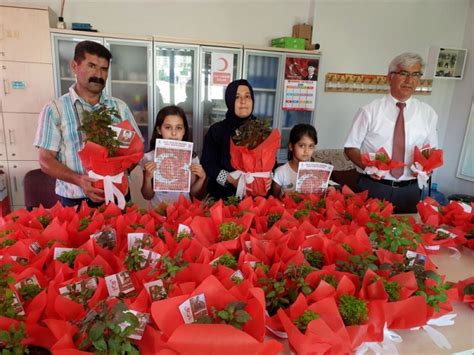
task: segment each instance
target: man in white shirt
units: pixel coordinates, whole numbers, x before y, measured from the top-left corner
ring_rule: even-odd
[[[424,65],[422,58],[418,54],[410,53],[403,53],[394,58],[390,64],[387,79],[390,86],[390,93],[361,108],[356,115],[344,146],[345,153],[356,166],[361,175],[357,186],[360,191],[369,190],[369,196],[390,201],[395,207],[395,213],[416,213],[416,205],[419,200],[421,192],[418,187],[416,178],[411,172],[409,168],[413,161],[414,146],[422,147],[427,143],[433,148],[438,145],[436,128],[437,122],[437,114],[429,105],[411,97],[420,83]],[[366,168],[361,159],[361,154],[374,153],[382,147],[393,160],[404,161],[405,165],[399,172],[391,171],[382,179],[375,175],[364,174]]]

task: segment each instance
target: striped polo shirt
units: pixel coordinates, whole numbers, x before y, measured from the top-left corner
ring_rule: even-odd
[[[91,111],[96,110],[101,106],[114,107],[119,113],[121,118],[113,116],[112,121],[117,124],[123,121],[128,120],[142,139],[140,131],[130,110],[126,103],[119,99],[107,96],[102,92],[99,101],[96,105],[91,105],[79,96],[74,89],[75,84],[69,88],[69,92],[45,105],[40,114],[35,140],[33,144],[37,147],[56,152],[56,159],[70,169],[80,174],[85,174],[86,172],[80,160],[78,153],[83,148],[84,142],[84,133],[79,131],[81,113],[84,111]],[[77,199],[87,197],[79,186],[57,179],[55,191],[57,195],[64,197]]]

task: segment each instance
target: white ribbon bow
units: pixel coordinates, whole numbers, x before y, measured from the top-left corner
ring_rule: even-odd
[[[447,349],[451,349],[451,345],[447,338],[439,331],[430,326],[449,326],[455,323],[453,318],[457,316],[453,312],[452,314],[448,314],[435,319],[432,319],[427,322],[427,325],[420,327],[411,328],[411,330],[417,330],[421,328],[426,331],[433,341],[438,347]]]
[[[384,354],[389,354],[398,355],[398,351],[394,343],[401,343],[402,341],[401,336],[387,328],[387,324],[385,322],[384,331],[384,338],[383,342],[379,343],[375,342],[366,342],[361,344],[356,350],[356,355],[362,355],[369,351],[371,351],[377,355]]]
[[[423,189],[423,188],[428,186],[429,175],[424,171],[422,165],[417,162],[414,162],[411,166],[410,168],[413,173],[417,174],[417,180],[419,188],[419,189]]]
[[[254,173],[239,171],[241,170],[237,170],[230,173],[230,176],[235,179],[238,179],[238,183],[237,188],[236,195],[239,199],[243,198],[247,189],[246,185],[251,183],[257,178],[268,178],[272,176],[272,172],[254,172]]]
[[[364,173],[368,175],[376,175],[381,178],[383,178],[388,174],[389,170],[380,170],[374,166],[368,166],[364,169]]]
[[[104,176],[98,174],[92,171],[88,172],[89,177],[96,180],[104,180],[104,187],[105,203],[107,204],[111,202],[114,203],[114,195],[117,199],[117,206],[122,210],[125,206],[125,198],[123,194],[114,184],[114,182],[118,184],[122,182],[122,177],[123,179],[124,174],[123,172],[113,176],[108,175]]]

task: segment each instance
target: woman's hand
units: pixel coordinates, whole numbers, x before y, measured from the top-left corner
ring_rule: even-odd
[[[144,170],[144,174],[145,178],[149,179],[153,178],[154,172],[156,169],[156,163],[152,161],[148,161],[150,162],[145,163]]]
[[[206,178],[206,174],[201,164],[196,163],[192,163],[194,164],[191,164],[190,169],[191,173],[197,176],[198,179],[202,179]]]

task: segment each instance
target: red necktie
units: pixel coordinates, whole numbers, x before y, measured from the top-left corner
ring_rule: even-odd
[[[405,103],[399,102],[396,104],[399,108],[399,113],[396,121],[394,130],[393,139],[392,160],[404,162],[405,152],[405,137],[404,116],[403,111],[406,105]],[[393,169],[391,171],[392,176],[398,179],[403,174],[404,166],[399,168]]]

